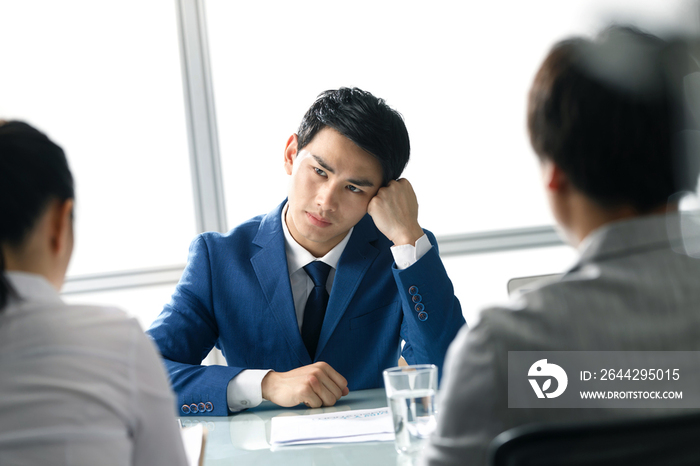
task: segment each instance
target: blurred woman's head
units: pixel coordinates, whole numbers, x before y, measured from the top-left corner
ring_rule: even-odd
[[[5,275],[6,271],[20,271],[44,275],[58,290],[63,282],[73,246],[73,232],[72,225],[74,190],[73,179],[63,150],[45,135],[28,124],[16,121],[0,122],[0,309],[6,305],[9,297],[14,293]]]

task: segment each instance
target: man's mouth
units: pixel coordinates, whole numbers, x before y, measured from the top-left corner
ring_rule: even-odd
[[[320,216],[316,214],[313,214],[309,212],[306,212],[307,217],[309,221],[311,224],[322,228],[330,226],[332,223]]]

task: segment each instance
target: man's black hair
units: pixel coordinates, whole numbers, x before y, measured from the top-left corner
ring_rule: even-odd
[[[664,67],[663,55],[665,43],[658,38],[630,28],[617,26],[610,28],[595,41],[579,38],[562,41],[554,46],[538,71],[529,94],[528,111],[528,127],[532,146],[539,157],[549,159],[562,169],[576,189],[604,208],[631,206],[639,213],[646,213],[667,203],[670,196],[679,191],[694,190],[698,179],[697,164],[689,164],[675,148],[673,138],[677,109]]]
[[[330,127],[352,141],[379,161],[383,171],[382,184],[386,185],[389,181],[399,178],[409,159],[410,153],[410,145],[408,133],[401,115],[389,107],[383,99],[377,98],[370,93],[357,88],[342,88],[323,92],[305,114],[298,130],[298,150],[302,149],[311,142],[315,135],[325,127]]]

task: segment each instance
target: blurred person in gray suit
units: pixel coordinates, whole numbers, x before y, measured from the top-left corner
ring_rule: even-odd
[[[581,255],[576,265],[555,283],[544,284],[504,306],[483,310],[478,325],[461,330],[448,351],[442,383],[438,425],[422,459],[429,465],[486,465],[489,444],[498,434],[513,427],[534,422],[567,422],[633,416],[647,416],[661,411],[647,409],[520,409],[508,407],[508,351],[700,351],[700,261],[675,250],[684,242],[679,230],[667,226],[679,224],[678,203],[671,200],[677,192],[695,190],[698,177],[697,165],[673,149],[677,109],[658,58],[666,46],[660,39],[628,28],[612,27],[593,41],[576,37],[554,45],[537,73],[529,95],[527,122],[531,143],[539,159],[543,183],[551,210],[562,233]]]

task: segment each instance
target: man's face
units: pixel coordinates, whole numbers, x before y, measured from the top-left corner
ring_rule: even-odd
[[[286,223],[293,238],[316,257],[322,257],[342,240],[350,229],[366,214],[368,205],[381,186],[382,168],[377,160],[350,140],[331,128],[323,128],[302,151],[297,151],[297,135],[290,136],[285,153],[285,171],[292,177],[289,188],[288,199],[289,204],[286,216]]]

